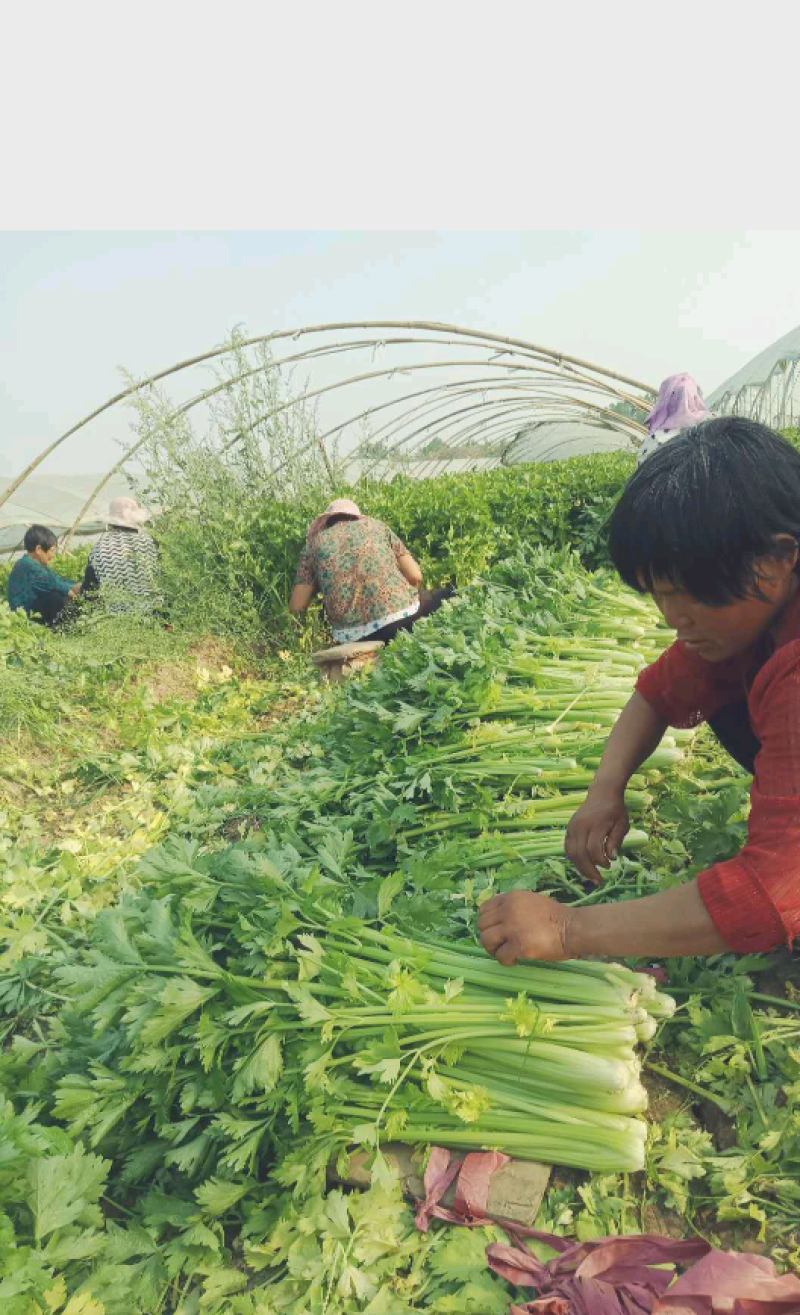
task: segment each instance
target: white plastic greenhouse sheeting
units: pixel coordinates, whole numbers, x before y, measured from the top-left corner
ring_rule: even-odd
[[[98,474],[84,475],[31,476],[0,509],[0,555],[20,551],[24,531],[33,523],[45,524],[61,537],[66,535],[102,477]],[[601,422],[551,419],[525,427],[504,439],[506,450],[505,462],[510,465],[566,458],[571,456],[618,450],[634,450],[636,445],[629,435]],[[400,445],[395,456],[378,462],[345,458],[345,479],[353,483],[365,473],[376,479],[390,479],[400,473],[415,478],[425,478],[438,473],[466,473],[497,468],[500,458],[461,458],[440,453],[436,457],[405,459]],[[112,478],[88,510],[77,536],[83,541],[102,532],[109,503],[115,497],[132,495],[132,490],[124,474],[120,473]],[[11,483],[10,478],[0,478],[0,492]]]
[[[84,475],[31,476],[0,509],[0,554],[17,551],[27,528],[34,523],[46,525],[60,536],[67,533],[102,476],[98,474]],[[123,473],[111,478],[98,499],[91,505],[80,531],[81,537],[99,534],[104,527],[109,502],[115,497],[132,495],[131,488]],[[0,478],[0,492],[11,484],[11,478]]]
[[[781,360],[796,358],[800,353],[800,325],[766,348],[716,389],[707,400],[712,409],[727,396],[734,396],[743,388],[757,387],[765,383],[776,365]]]
[[[778,429],[796,427],[800,422],[800,325],[757,355],[745,366],[716,389],[709,399],[710,407],[718,412],[747,416]]]
[[[24,545],[24,536],[31,522],[0,527],[0,555],[5,556],[22,553]],[[74,540],[75,544],[83,543],[100,535],[106,527],[104,522],[93,521],[83,523]],[[47,523],[49,528],[61,539],[67,534],[69,527],[54,523],[51,519],[50,523],[41,521],[32,523]]]
[[[473,473],[497,468],[498,461],[478,458],[461,459],[455,458],[437,466],[441,461],[440,457],[408,461],[399,456],[393,459],[345,460],[344,467],[344,479],[351,484],[355,484],[361,478],[366,476],[375,481],[390,480],[399,474],[414,479],[423,479],[442,474]]]
[[[600,422],[573,420],[548,420],[522,428],[509,446],[506,460],[510,464],[564,459],[568,457],[621,450],[634,452],[637,445],[629,434]]]
[[[503,463],[499,458],[467,458],[449,457],[443,452],[428,458],[404,459],[401,447],[393,458],[377,460],[351,460],[345,464],[345,477],[351,484],[366,473],[375,479],[390,479],[399,472],[411,478],[425,478],[439,474],[473,473],[497,468],[499,464],[514,465],[564,459],[570,457],[623,450],[634,452],[638,445],[631,435],[606,424],[573,420],[549,420],[528,426],[505,439],[506,455]]]

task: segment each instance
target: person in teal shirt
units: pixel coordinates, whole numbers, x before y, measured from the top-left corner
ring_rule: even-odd
[[[32,525],[27,531],[24,538],[25,555],[18,560],[13,567],[8,580],[8,601],[11,609],[22,609],[29,615],[40,617],[47,624],[52,626],[63,620],[64,609],[69,599],[77,596],[81,590],[80,583],[66,580],[50,568],[57,546],[57,538],[49,528],[41,525]]]

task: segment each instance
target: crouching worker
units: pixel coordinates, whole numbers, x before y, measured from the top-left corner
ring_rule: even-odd
[[[623,793],[630,777],[655,748],[669,726],[688,728],[706,722],[723,747],[753,777],[747,842],[736,857],[715,864],[682,885],[641,899],[571,908],[537,893],[516,891],[489,899],[480,913],[482,945],[506,965],[521,957],[549,960],[584,957],[713,955],[729,951],[746,954],[791,944],[800,933],[800,454],[780,436],[750,419],[728,416],[706,421],[666,443],[645,460],[626,487],[610,519],[609,553],[625,583],[651,597],[677,638],[662,656],[639,675],[635,690],[612,731],[587,799],[571,820],[566,837],[566,855],[586,878],[599,883],[630,827]]]
[[[431,591],[421,590],[422,574],[420,567],[401,540],[382,522],[363,515],[355,503],[347,499],[338,499],[310,524],[288,608],[297,617],[306,609],[316,593],[320,591],[335,643],[347,643],[368,640],[388,641],[400,630],[410,630],[419,618],[432,614],[454,591],[453,587]]]
[[[51,569],[51,563],[56,551],[57,537],[48,527],[33,524],[24,535],[25,554],[13,566],[8,581],[8,601],[11,609],[22,609],[29,615],[52,627],[64,623],[72,609],[68,604],[82,592],[80,583],[66,580]]]
[[[158,589],[159,554],[156,541],[142,528],[151,515],[132,498],[121,497],[111,500],[107,520],[108,527],[90,552],[83,583],[83,594],[90,598],[102,591],[107,612],[115,614],[137,613],[144,616],[157,611],[164,604]]]

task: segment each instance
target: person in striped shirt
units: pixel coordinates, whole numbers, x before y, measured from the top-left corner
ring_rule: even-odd
[[[93,547],[90,553],[83,582],[83,592],[88,598],[101,593],[107,612],[123,614],[130,613],[151,614],[162,604],[157,581],[159,558],[156,541],[142,528],[150,513],[131,498],[122,497],[111,500],[108,515],[108,528]]]

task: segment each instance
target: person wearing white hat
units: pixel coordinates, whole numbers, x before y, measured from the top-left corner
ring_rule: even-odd
[[[162,602],[157,588],[158,550],[154,539],[142,528],[151,515],[131,497],[118,497],[110,502],[107,519],[108,528],[91,550],[83,582],[83,594],[90,596],[102,590],[108,612],[116,613],[152,613]]]
[[[371,639],[389,640],[401,629],[410,629],[416,621],[436,610],[454,589],[421,591],[422,571],[405,545],[388,526],[363,514],[355,503],[348,499],[336,499],[309,525],[305,547],[301,555],[289,604],[292,615],[299,616],[307,607],[317,591],[321,594],[335,643],[345,643]]]

